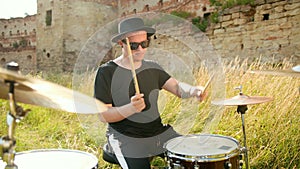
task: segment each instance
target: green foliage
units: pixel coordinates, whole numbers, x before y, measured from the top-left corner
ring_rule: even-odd
[[[226,0],[223,5],[222,4],[223,9],[230,8],[236,5],[237,5],[236,2],[236,0]]]
[[[18,42],[14,42],[13,44],[13,48],[17,49],[19,47],[19,43]]]
[[[255,1],[256,0],[237,0],[236,3],[238,5],[249,5],[247,4],[251,5],[254,5]]]
[[[192,18],[192,23],[195,24],[200,23],[201,19],[200,17],[195,17],[197,18]]]
[[[224,1],[220,0],[210,0],[210,4],[214,6],[219,6],[223,8],[223,9],[230,8],[231,8],[238,5],[254,5],[255,0],[228,0]]]
[[[210,21],[213,23],[218,23],[219,21],[219,16],[218,12],[214,12],[212,13],[211,13],[210,17]]]
[[[209,21],[205,18],[202,19],[198,17],[197,18],[193,18],[192,21],[193,25],[194,25],[203,32],[205,32],[207,27],[208,27]]]
[[[222,6],[222,3],[220,1],[216,0],[210,0],[210,4],[213,6]]]
[[[173,15],[186,19],[190,17],[191,17],[191,13],[184,11],[173,11],[172,10],[171,15]]]

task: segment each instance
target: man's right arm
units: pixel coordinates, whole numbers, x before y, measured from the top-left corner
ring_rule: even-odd
[[[99,116],[100,121],[107,123],[111,123],[120,121],[136,113],[138,113],[142,111],[145,107],[145,104],[143,96],[145,96],[142,94],[138,94],[132,97],[131,98],[131,102],[125,105],[118,107],[112,107],[112,105],[106,105],[109,107],[108,110],[103,112],[99,113],[98,118]]]

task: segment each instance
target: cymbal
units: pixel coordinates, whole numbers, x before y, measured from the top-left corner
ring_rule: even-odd
[[[298,66],[295,66],[291,69],[295,72],[299,72],[300,74],[300,65],[296,65]]]
[[[53,83],[49,82],[39,79],[26,77],[17,73],[16,72],[0,68],[0,99],[8,99],[9,85],[5,82],[10,81],[15,82],[15,88],[14,93],[15,101],[18,102],[50,108],[57,109],[73,113],[92,114],[99,113],[107,110],[107,107],[100,101],[94,98],[81,93]]]
[[[239,94],[239,95],[224,100],[220,100],[212,101],[212,104],[217,105],[232,106],[247,105],[258,104],[268,102],[274,100],[270,97],[260,96],[248,96],[243,94]]]
[[[270,75],[288,76],[295,77],[300,77],[300,65],[298,65],[292,68],[293,69],[281,70],[254,70],[248,71],[251,73],[261,74]]]

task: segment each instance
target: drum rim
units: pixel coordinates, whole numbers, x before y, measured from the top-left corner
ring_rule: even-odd
[[[85,155],[89,157],[94,160],[95,164],[91,164],[94,165],[89,167],[93,167],[91,169],[99,168],[98,167],[99,163],[98,159],[94,154],[79,150],[73,149],[66,149],[60,148],[58,149],[52,148],[48,149],[40,149],[28,150],[24,151],[16,152],[15,158],[17,158],[23,155],[27,155],[28,153],[28,155],[34,153],[53,152],[62,152],[69,153],[69,152],[81,154]]]
[[[230,153],[230,154],[213,155],[203,156],[197,156],[185,155],[173,153],[167,152],[167,156],[187,161],[189,161],[196,162],[194,161],[201,162],[215,162],[220,161],[227,160],[238,155],[239,155],[239,150],[235,150],[235,151]]]
[[[84,154],[94,158],[94,159],[98,160],[96,156],[95,155],[84,151],[73,149],[56,149],[53,148],[49,149],[39,149],[29,150],[17,152],[16,151],[16,155],[20,155],[32,153],[43,152],[56,152],[54,151],[61,152],[70,152]]]
[[[187,161],[189,161],[196,162],[194,161],[201,162],[213,162],[227,160],[235,156],[239,155],[241,150],[239,149],[241,148],[240,144],[235,138],[227,136],[216,134],[188,134],[190,135],[180,136],[176,137],[167,141],[164,145],[165,150],[166,149],[166,153],[167,157],[175,158]],[[167,144],[179,137],[194,137],[196,136],[207,136],[220,137],[229,139],[233,141],[237,144],[237,148],[227,153],[220,154],[214,155],[193,155],[181,154],[173,152],[172,151],[167,149]]]

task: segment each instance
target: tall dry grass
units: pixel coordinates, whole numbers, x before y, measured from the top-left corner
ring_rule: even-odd
[[[278,70],[287,69],[293,66],[287,62],[276,65],[262,64],[258,62],[249,64],[246,61],[241,63],[237,60],[224,66],[225,78],[225,83],[219,85],[225,85],[226,95],[226,99],[238,95],[238,92],[235,87],[242,85],[242,92],[247,95],[254,96],[266,96],[274,98],[270,102],[259,104],[249,105],[245,115],[245,123],[250,163],[251,168],[256,169],[293,169],[300,168],[300,134],[299,130],[300,118],[300,93],[299,89],[300,83],[300,79],[295,77],[288,76],[265,75],[248,73],[247,70],[257,69]],[[29,150],[55,148],[63,148],[80,150],[94,154],[99,160],[99,168],[119,168],[118,166],[109,164],[101,159],[102,152],[101,147],[105,141],[105,124],[101,124],[94,116],[88,116],[75,114],[36,106],[19,104],[26,108],[30,108],[31,112],[17,125],[15,137],[17,141],[16,151],[19,152]],[[236,112],[237,106],[232,106],[217,108],[212,108],[211,102],[213,98],[209,95],[206,101],[200,104],[189,100],[184,101],[164,92],[163,91],[160,100],[160,108],[163,121],[171,124],[186,134],[197,134],[205,132],[233,137],[243,146],[243,135],[241,123],[241,115]],[[41,74],[36,78],[42,78],[76,90],[92,96],[93,82],[95,71],[93,70],[80,75],[68,74],[61,75]],[[8,109],[7,100],[0,100],[0,136],[7,135],[6,117]],[[199,84],[204,84],[208,78],[206,70],[201,68],[194,74],[200,78]],[[153,165],[162,165],[161,160],[153,161]],[[198,106],[190,106],[196,104]]]

